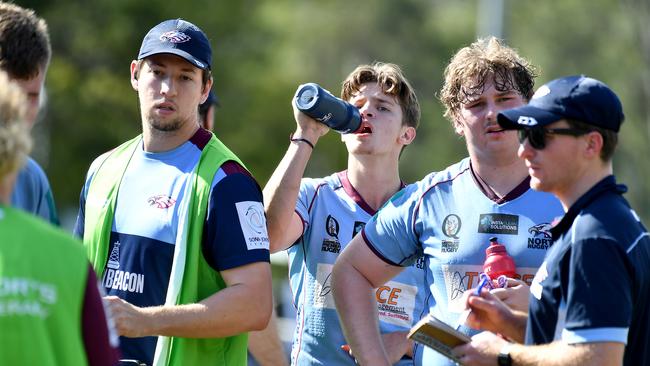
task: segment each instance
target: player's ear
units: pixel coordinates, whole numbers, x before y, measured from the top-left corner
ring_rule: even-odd
[[[130,66],[131,84],[134,90],[138,91],[138,75],[140,67],[140,66],[138,62],[139,61],[133,60]]]

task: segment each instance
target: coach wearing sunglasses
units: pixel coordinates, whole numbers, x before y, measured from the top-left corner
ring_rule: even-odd
[[[648,232],[622,195],[626,190],[625,186],[617,184],[613,174],[612,157],[617,144],[617,134],[624,117],[621,104],[615,93],[602,82],[583,76],[572,76],[551,81],[536,92],[528,105],[502,112],[498,116],[498,122],[504,129],[518,129],[520,143],[519,156],[525,160],[534,189],[553,193],[559,198],[567,214],[551,230],[554,242],[532,283],[528,320],[525,337],[527,346],[509,343],[490,332],[479,333],[469,344],[454,349],[465,365],[485,364],[512,365],[535,365],[542,364],[565,365],[650,365],[650,298],[650,240]],[[511,315],[507,308],[487,291],[467,301],[473,312],[472,324],[505,324]]]

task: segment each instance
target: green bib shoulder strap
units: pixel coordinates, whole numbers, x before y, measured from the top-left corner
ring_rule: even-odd
[[[202,254],[201,246],[204,222],[206,217],[211,187],[214,176],[221,165],[227,161],[234,161],[244,166],[240,159],[213,135],[210,140],[203,149],[187,196],[190,200],[183,220],[179,220],[179,236],[176,245],[165,305],[195,303],[225,287],[223,280],[219,274],[210,268]],[[85,210],[84,242],[91,262],[101,280],[108,255],[110,233],[112,226],[119,187],[127,167],[142,138],[138,136],[115,149],[107,156],[96,171],[88,188]],[[247,337],[245,333],[237,336],[219,339],[196,339],[172,337],[158,337],[154,360],[154,365],[169,365],[202,364],[218,359],[222,360],[221,364],[238,365],[246,365],[246,343]]]

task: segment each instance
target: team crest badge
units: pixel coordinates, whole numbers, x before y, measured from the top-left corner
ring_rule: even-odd
[[[172,30],[164,33],[159,37],[160,41],[164,42],[179,43],[183,43],[188,41],[192,38],[190,36],[180,31],[176,30]]]

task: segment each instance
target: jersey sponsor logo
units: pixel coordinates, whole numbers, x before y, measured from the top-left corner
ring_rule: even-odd
[[[413,266],[416,268],[421,269],[425,269],[426,267],[426,263],[425,258],[424,256],[420,256],[414,263]]]
[[[380,320],[392,324],[409,328],[413,321],[413,314],[417,292],[417,287],[394,281],[389,281],[385,285],[375,289],[375,296]],[[312,303],[315,308],[325,308],[335,310],[335,305],[331,289],[331,275],[333,264],[319,263],[318,262],[315,279],[312,286]]]
[[[454,253],[458,251],[459,247],[459,240],[451,240],[453,241],[446,240],[442,240],[441,243],[441,253]]]
[[[552,244],[552,236],[550,232],[552,225],[549,223],[540,223],[542,224],[535,225],[528,229],[528,232],[534,236],[528,239],[528,249],[540,249],[547,250]]]
[[[478,232],[481,233],[502,234],[517,235],[518,231],[519,216],[508,214],[492,214],[481,214],[479,220]]]
[[[354,224],[353,228],[353,232],[352,237],[356,236],[359,232],[361,232],[363,228],[364,228],[366,223],[362,221],[355,221]]]
[[[119,264],[120,256],[119,251],[120,243],[121,242],[117,241],[113,244],[113,247],[110,254],[109,253],[109,258],[107,262],[107,267],[113,269],[119,269],[120,263]]]
[[[459,313],[463,311],[465,307],[462,296],[465,291],[477,287],[480,280],[479,276],[483,271],[482,265],[471,265],[442,265],[441,268],[443,275],[447,297],[447,305],[448,311],[455,313]],[[521,280],[530,285],[536,269],[527,267],[517,268],[517,273],[516,278]]]
[[[253,201],[244,201],[235,203],[243,236],[248,250],[264,249],[269,250],[269,241],[263,207],[261,202]]]
[[[57,301],[58,295],[57,288],[54,284],[23,277],[8,277],[0,276],[0,318],[5,317],[28,316],[44,319],[48,317],[51,312],[51,308]]]
[[[455,214],[449,214],[444,218],[442,225],[442,230],[444,235],[451,238],[455,239],[459,239],[457,236],[460,230],[462,224],[461,220],[459,216]]]
[[[315,279],[313,282],[312,297],[313,306],[317,308],[321,308],[336,309],[331,291],[331,274],[333,266],[332,264],[318,263]]]
[[[375,291],[375,297],[377,304],[379,319],[384,322],[398,326],[409,328],[413,322],[413,313],[415,305],[417,292],[417,287],[394,281],[388,281],[385,285],[378,287]]]
[[[176,200],[169,196],[162,194],[159,195],[156,195],[148,198],[147,203],[152,207],[160,209],[166,209],[172,207],[176,202]]]
[[[340,226],[338,222],[332,215],[328,215],[326,219],[325,225],[325,229],[330,238],[325,238],[322,243],[321,250],[323,252],[328,252],[336,254],[340,253],[341,247],[338,237]]]
[[[102,283],[105,288],[119,290],[134,293],[143,293],[145,276],[143,274],[133,273],[107,268],[102,279]]]
[[[324,252],[328,252],[336,254],[340,253],[341,248],[341,244],[337,241],[339,240],[334,240],[324,239],[322,244],[321,251]]]
[[[326,230],[327,234],[333,237],[338,239],[338,235],[340,228],[340,226],[338,222],[333,216],[329,215],[328,215],[326,219]]]
[[[531,286],[530,284],[530,289],[531,293],[537,300],[541,300],[542,292],[543,288],[542,283],[548,276],[547,263],[548,262],[544,261],[538,270],[534,277]]]

